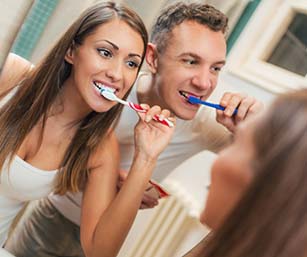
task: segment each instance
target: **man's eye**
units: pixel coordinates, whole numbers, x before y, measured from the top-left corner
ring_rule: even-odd
[[[97,49],[97,50],[101,56],[106,57],[112,57],[112,53],[108,50],[103,48],[101,48]]]
[[[184,59],[184,61],[183,59],[184,63],[189,64],[187,65],[192,65],[197,64],[197,61],[193,59]]]
[[[217,73],[221,71],[222,68],[220,67],[212,67],[212,70]]]

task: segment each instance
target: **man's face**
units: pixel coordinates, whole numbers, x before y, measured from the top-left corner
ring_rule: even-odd
[[[157,54],[156,65],[156,71],[157,93],[162,107],[170,109],[177,117],[187,120],[193,119],[199,107],[198,105],[191,105],[182,94],[196,96],[205,101],[211,94],[215,88],[218,80],[219,72],[225,63],[226,51],[226,44],[224,36],[222,32],[215,32],[211,30],[206,26],[197,23],[192,21],[185,21],[173,29],[172,34],[165,48],[162,52]]]

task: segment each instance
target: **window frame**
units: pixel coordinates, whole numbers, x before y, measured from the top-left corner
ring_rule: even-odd
[[[265,60],[280,40],[288,28],[296,13],[302,13],[307,14],[307,0],[267,0],[261,2],[250,21],[245,28],[237,42],[230,53],[226,70],[231,73],[267,90],[273,93],[281,93],[293,89],[297,89],[307,87],[307,77],[301,76],[300,75],[277,66],[266,61]]]

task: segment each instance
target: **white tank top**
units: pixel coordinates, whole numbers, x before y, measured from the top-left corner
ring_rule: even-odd
[[[15,155],[10,165],[8,165],[8,159],[4,164],[0,176],[0,248],[2,247],[6,239],[11,224],[15,217],[25,204],[28,201],[42,198],[48,196],[53,189],[55,177],[58,170],[47,171],[36,168],[23,160],[19,156]],[[14,95],[18,87],[15,87],[9,94],[0,101],[0,108]]]
[[[47,196],[52,192],[56,175],[59,170],[46,171],[34,167],[16,155],[15,155],[10,165],[8,165],[8,159],[4,164],[0,176],[0,249],[5,242],[11,224],[18,213],[26,203],[31,200],[36,200]],[[0,108],[11,99],[19,87],[14,87],[0,102]]]
[[[6,160],[0,175],[0,247],[4,245],[11,223],[27,201],[39,199],[47,196],[52,191],[56,175],[58,170],[48,171],[41,170],[32,166],[16,155],[9,166]]]

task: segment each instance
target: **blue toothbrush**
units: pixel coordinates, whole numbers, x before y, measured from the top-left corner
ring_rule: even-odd
[[[222,105],[212,103],[205,101],[203,101],[198,98],[193,96],[189,96],[188,99],[189,102],[193,104],[200,104],[214,108],[220,110],[224,111],[225,109],[225,107],[221,106]],[[236,108],[233,114],[237,114],[238,110],[237,108]]]

